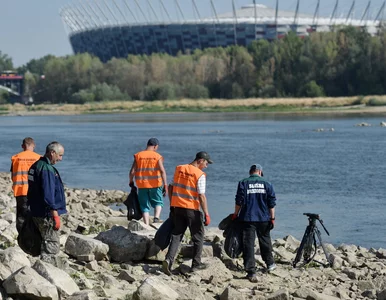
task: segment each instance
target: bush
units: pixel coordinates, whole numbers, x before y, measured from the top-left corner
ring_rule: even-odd
[[[325,96],[324,90],[323,87],[320,86],[313,80],[309,82],[302,88],[300,97],[301,96],[314,98],[312,97],[321,97]]]
[[[177,99],[180,94],[181,94],[181,90],[180,87],[169,83],[164,83],[166,84],[149,84],[149,85],[145,87],[142,98],[144,100],[150,101],[161,100],[172,100]]]
[[[184,97],[192,99],[208,99],[209,97],[209,92],[208,88],[202,85],[196,84],[192,84],[187,86],[184,88]]]
[[[386,100],[384,99],[371,98],[366,104],[368,106],[386,106]]]
[[[94,85],[89,89],[82,90],[78,92],[73,94],[70,98],[70,103],[82,104],[87,102],[100,101],[123,100],[130,100],[130,97],[125,93],[121,92],[119,88],[114,85],[109,85],[104,83],[100,84]]]
[[[73,94],[70,98],[69,101],[69,103],[78,104],[83,104],[89,102],[93,102],[95,99],[95,95],[89,91],[87,90],[82,90],[78,92]]]
[[[95,97],[95,101],[99,101],[120,100],[130,100],[130,97],[125,93],[121,92],[121,91],[117,86],[113,85],[109,85],[105,83],[101,84],[98,84],[91,87],[90,91]]]

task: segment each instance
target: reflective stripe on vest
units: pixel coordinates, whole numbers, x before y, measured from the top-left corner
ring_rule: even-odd
[[[173,189],[171,203],[171,207],[178,207],[196,210],[200,210],[200,204],[197,189],[198,179],[205,173],[198,168],[191,165],[181,165],[176,167],[173,183]]]
[[[158,165],[159,160],[162,159],[161,155],[154,151],[145,150],[138,153],[134,155],[134,157],[136,164],[135,178],[136,184],[138,188],[156,188],[162,186],[162,178],[159,166]]]
[[[15,155],[11,158],[12,162],[12,176],[14,196],[26,196],[28,192],[28,171],[32,164],[37,161],[40,157],[40,155],[31,151],[27,150],[19,153]]]

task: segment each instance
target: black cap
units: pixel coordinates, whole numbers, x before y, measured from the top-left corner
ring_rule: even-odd
[[[159,140],[156,138],[150,138],[147,143],[147,146],[155,146],[159,145]]]
[[[201,151],[197,153],[196,156],[195,160],[202,159],[203,159],[207,160],[209,164],[212,164],[213,162],[210,158],[209,154],[207,152]]]
[[[250,169],[250,174],[254,173],[258,170],[262,171],[261,172],[261,176],[263,176],[263,167],[259,164],[255,164],[251,166]]]

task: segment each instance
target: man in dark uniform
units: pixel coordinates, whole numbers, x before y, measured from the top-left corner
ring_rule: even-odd
[[[252,282],[257,282],[256,271],[255,251],[254,247],[256,235],[257,235],[259,243],[261,255],[267,266],[267,270],[272,272],[276,267],[272,253],[272,245],[270,233],[274,226],[275,216],[275,211],[276,199],[274,190],[272,185],[263,179],[263,168],[260,164],[255,164],[250,167],[249,177],[239,181],[237,191],[235,198],[235,211],[232,220],[238,218],[242,225],[243,231],[243,253],[244,267],[247,273],[247,278]]]

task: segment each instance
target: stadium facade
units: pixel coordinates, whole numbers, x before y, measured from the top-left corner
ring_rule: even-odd
[[[345,26],[349,25],[366,28],[371,34],[376,34],[381,25],[386,2],[379,8],[376,18],[369,19],[370,1],[364,10],[360,19],[353,18],[353,12],[355,8],[355,0],[345,17],[337,17],[338,0],[332,12],[330,17],[319,17],[320,0],[315,1],[315,11],[313,15],[299,13],[299,0],[294,11],[284,11],[279,9],[279,0],[276,0],[276,8],[271,8],[261,4],[257,4],[255,0],[249,5],[236,9],[234,0],[221,0],[230,2],[232,6],[232,13],[218,14],[213,0],[206,0],[213,12],[213,18],[201,18],[195,0],[182,0],[191,2],[194,13],[197,18],[193,20],[185,20],[183,11],[178,0],[174,0],[174,4],[179,12],[182,20],[173,21],[163,2],[168,0],[156,0],[160,8],[158,14],[154,8],[155,0],[142,1],[142,7],[138,0],[111,0],[107,2],[103,0],[80,0],[75,4],[71,4],[61,9],[60,14],[68,34],[74,53],[82,53],[87,52],[97,56],[105,62],[114,57],[125,57],[129,54],[139,54],[166,53],[174,55],[180,52],[185,53],[191,51],[213,47],[236,45],[247,46],[254,40],[263,39],[271,40],[282,37],[292,30],[299,36],[306,36],[312,32],[330,31],[339,26]],[[160,20],[159,15],[165,16],[165,20]],[[145,15],[146,7],[149,14]]]

